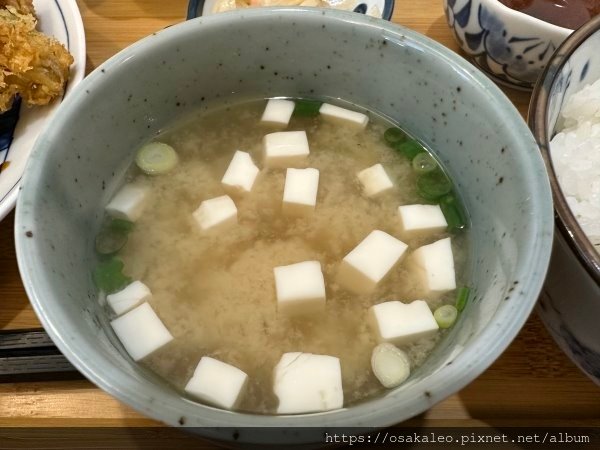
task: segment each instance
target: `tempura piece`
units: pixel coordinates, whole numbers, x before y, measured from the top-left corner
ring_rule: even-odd
[[[46,105],[54,98],[63,94],[65,85],[69,75],[69,67],[73,62],[73,58],[60,42],[35,30],[37,19],[32,15],[19,13],[15,6],[10,5],[0,11],[0,113],[10,109],[16,94],[20,95],[27,105]],[[25,0],[0,0],[5,3],[17,3],[24,8],[29,3]]]
[[[32,0],[0,0],[0,9],[4,9],[8,7],[12,7],[20,14],[30,14],[35,16],[35,11]]]

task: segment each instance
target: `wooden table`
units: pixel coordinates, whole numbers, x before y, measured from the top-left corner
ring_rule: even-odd
[[[486,372],[457,394],[436,405],[410,423],[428,426],[494,426],[513,425],[564,426],[571,425],[600,426],[600,389],[587,379],[558,348],[537,317],[533,315],[510,347]],[[54,381],[30,383],[0,384],[0,426],[44,425],[49,426],[150,426],[158,424],[134,411],[86,381]],[[109,57],[133,42],[154,31],[183,20],[186,9],[186,0],[129,0],[78,0],[87,34],[87,70],[91,71]],[[13,240],[13,226],[14,214],[10,214],[0,225],[0,329],[11,329],[38,327],[39,323],[29,304],[18,273]],[[457,47],[445,22],[440,0],[397,0],[393,21],[421,32],[456,51]],[[507,90],[505,91],[525,116],[530,94]]]

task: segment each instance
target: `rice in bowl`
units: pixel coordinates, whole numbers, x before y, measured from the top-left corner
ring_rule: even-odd
[[[594,83],[586,86],[569,98],[562,109],[557,128],[559,131],[550,142],[550,151],[559,182],[571,210],[585,233],[598,252],[600,244],[600,79]]]

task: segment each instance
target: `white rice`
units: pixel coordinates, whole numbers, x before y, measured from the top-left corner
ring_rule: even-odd
[[[596,247],[600,246],[600,79],[591,85],[588,85],[568,99],[564,106],[559,119],[559,132],[551,141],[550,151],[557,176],[567,201],[572,211],[585,233]]]

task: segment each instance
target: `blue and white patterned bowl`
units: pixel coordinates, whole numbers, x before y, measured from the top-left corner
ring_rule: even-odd
[[[498,82],[522,89],[531,89],[542,71],[559,45],[574,31],[554,25],[509,8],[496,0],[444,0],[444,7],[447,21],[459,45],[472,61]]]
[[[392,15],[394,8],[394,0],[357,0],[352,12],[369,15],[386,20],[391,20]],[[187,14],[187,20],[192,19],[196,17],[214,14],[214,7],[217,0],[189,0]]]
[[[600,328],[597,321],[600,316],[600,256],[582,230],[570,209],[563,194],[556,175],[549,150],[549,141],[554,136],[556,124],[562,107],[569,97],[600,78],[600,17],[597,17],[573,33],[559,48],[542,75],[533,93],[529,114],[529,124],[542,151],[547,167],[554,197],[557,229],[549,273],[538,309],[540,316],[558,344],[577,365],[595,382],[600,386]]]

